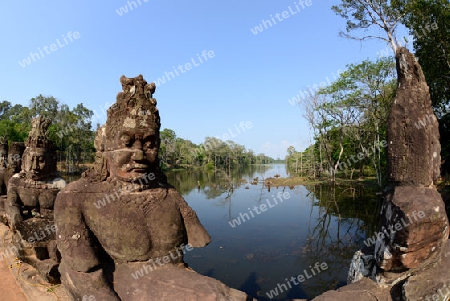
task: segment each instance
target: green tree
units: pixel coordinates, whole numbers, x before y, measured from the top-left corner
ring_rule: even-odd
[[[346,32],[339,32],[342,36],[360,41],[374,38],[383,40],[389,44],[395,52],[399,45],[399,44],[396,38],[396,30],[403,16],[397,8],[391,5],[391,1],[385,0],[342,0],[341,4],[332,7],[332,10],[347,21]],[[370,34],[366,34],[369,30],[374,28],[382,31],[386,35]],[[351,33],[362,29],[365,34],[360,36],[354,35]]]
[[[347,125],[345,132],[347,139],[347,145],[352,146],[354,155],[359,151],[366,154],[377,175],[378,184],[382,186],[382,174],[384,174],[384,149],[379,147],[382,141],[386,139],[387,125],[388,116],[392,102],[395,96],[396,85],[395,72],[395,61],[391,58],[381,58],[374,62],[366,60],[358,64],[352,64],[347,66],[347,70],[340,74],[339,78],[328,87],[322,89],[320,93],[328,95],[347,110],[352,107],[358,113],[352,123]],[[351,167],[360,166],[360,174],[362,177],[365,161],[360,160],[359,164],[352,163]],[[353,155],[352,152],[345,157]],[[373,148],[373,152],[368,150]]]
[[[29,105],[31,117],[43,116],[48,118],[54,121],[58,113],[59,101],[52,96],[46,97],[40,94],[30,100],[30,105]]]
[[[3,100],[5,101],[0,102],[0,120],[6,118],[8,112],[11,108],[11,103],[9,101]]]
[[[163,129],[160,133],[160,140],[161,138],[159,157],[160,155],[161,162],[162,162],[167,165],[171,165],[175,164],[176,160],[176,135],[174,131],[170,129]]]

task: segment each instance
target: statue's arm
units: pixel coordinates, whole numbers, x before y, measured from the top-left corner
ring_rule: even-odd
[[[10,221],[9,221],[12,229],[15,230],[18,223],[22,221],[23,219],[20,212],[22,204],[21,200],[16,188],[11,185],[10,185],[8,189],[7,199],[8,209],[7,211]]]
[[[203,247],[207,245],[211,242],[211,237],[201,223],[197,216],[195,211],[190,207],[179,193],[175,191],[176,197],[180,207],[180,211],[183,218],[188,238],[188,244],[194,247]]]
[[[95,296],[97,300],[106,300],[119,301],[121,300],[114,291],[108,284],[105,279],[101,264],[95,250],[90,231],[84,221],[81,207],[82,197],[77,197],[76,194],[64,193],[59,193],[56,198],[54,210],[55,218],[55,223],[57,227],[56,235],[58,248],[61,254],[61,261],[60,270],[61,276],[68,290],[77,298],[82,299],[84,295],[91,295]]]

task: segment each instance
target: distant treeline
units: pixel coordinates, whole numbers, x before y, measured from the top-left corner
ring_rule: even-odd
[[[31,119],[41,115],[50,119],[52,123],[49,129],[49,135],[56,147],[60,171],[71,173],[80,173],[82,164],[93,162],[95,151],[94,144],[95,132],[92,127],[91,120],[93,112],[85,107],[82,103],[71,109],[52,96],[47,97],[39,95],[31,99],[28,106],[23,106],[19,104],[13,105],[8,100],[0,101],[0,136],[6,136],[10,142],[16,141],[21,142],[25,141],[31,128]],[[232,141],[225,142],[213,137],[206,137],[204,143],[197,145],[188,140],[177,137],[174,131],[169,129],[162,129],[161,134],[160,160],[164,168],[177,168],[204,167],[208,169],[226,168],[230,169],[257,163],[273,163],[273,159],[263,154],[254,154],[252,150],[246,150],[245,147]],[[101,125],[97,124],[97,128]]]
[[[214,137],[206,137],[202,144],[197,145],[190,141],[177,137],[175,131],[168,129],[163,129],[160,134],[161,138],[160,159],[164,167],[170,168],[185,167],[204,167],[208,169],[216,169],[220,168],[231,169],[237,168],[253,164],[264,164],[273,163],[275,160],[261,153],[256,155],[252,150],[246,150],[245,146],[241,145],[229,140],[223,141]]]

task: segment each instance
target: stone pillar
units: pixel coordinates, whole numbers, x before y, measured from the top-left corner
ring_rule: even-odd
[[[389,117],[387,139],[388,137],[388,187],[381,213],[380,229],[385,235],[377,240],[375,248],[375,258],[378,267],[385,271],[403,271],[425,265],[440,255],[443,243],[447,241],[449,233],[447,216],[442,198],[434,186],[440,174],[440,149],[438,123],[433,111],[429,90],[420,66],[413,55],[404,47],[397,49],[396,60],[398,79],[398,90]]]

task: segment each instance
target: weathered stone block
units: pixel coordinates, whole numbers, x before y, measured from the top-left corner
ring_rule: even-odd
[[[418,271],[412,276],[407,279],[402,288],[403,300],[408,301],[431,300],[450,300],[450,281],[448,272],[450,268],[450,242],[448,239],[443,247],[443,250],[439,263],[425,270]]]
[[[449,232],[448,225],[448,221],[441,195],[434,188],[425,188],[406,186],[395,187],[394,189],[386,195],[386,200],[383,206],[381,214],[380,228],[383,233],[377,240],[375,248],[375,255],[378,266],[386,271],[400,271],[417,267],[429,259],[435,258],[437,253],[441,250],[443,243],[447,240]]]

